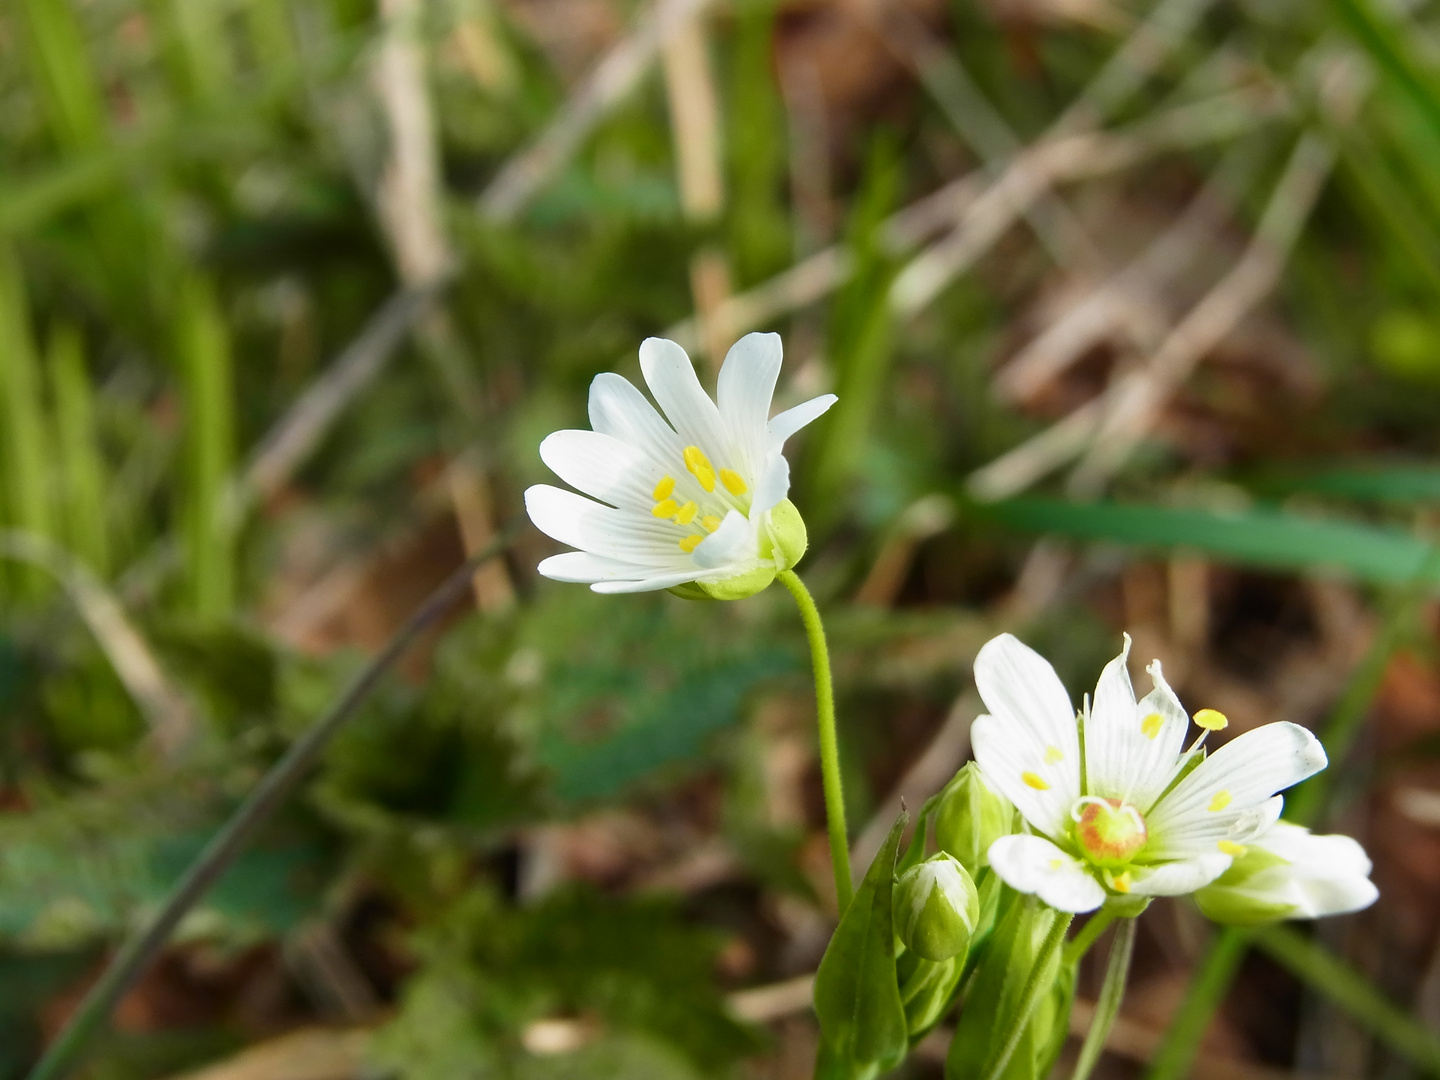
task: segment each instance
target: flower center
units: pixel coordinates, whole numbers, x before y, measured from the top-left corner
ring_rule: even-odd
[[[1115,869],[1125,866],[1142,850],[1149,836],[1142,814],[1132,806],[1117,799],[1087,797],[1078,801],[1072,812],[1076,842],[1089,862],[1099,867]]]
[[[670,520],[684,531],[678,542],[680,548],[688,554],[694,551],[706,535],[718,529],[730,507],[726,503],[748,504],[748,500],[742,499],[750,490],[741,475],[728,467],[716,470],[701,448],[692,445],[685,448],[683,458],[686,470],[703,491],[701,498],[716,494],[717,482],[732,498],[705,499],[707,505],[703,509],[699,502],[677,494],[677,481],[674,475],[665,475],[654,488],[652,514],[657,518]],[[742,504],[735,507],[743,510]]]

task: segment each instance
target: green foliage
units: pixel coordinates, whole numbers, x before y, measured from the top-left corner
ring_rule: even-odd
[[[815,977],[814,1006],[822,1036],[815,1076],[829,1080],[868,1080],[898,1065],[907,1051],[909,1027],[896,972],[893,921],[894,872],[900,840],[910,815],[902,812],[876,856],[832,936]]]
[[[671,1077],[724,1075],[741,1054],[757,1046],[754,1035],[731,1018],[710,978],[717,943],[710,933],[685,924],[668,901],[608,900],[582,890],[555,892],[530,908],[509,909],[483,888],[467,895],[419,935],[416,945],[423,967],[409,982],[398,1017],[377,1036],[371,1053],[407,1080],[452,1077],[544,1077],[610,1075]],[[581,1018],[597,1028],[599,1037],[580,1057],[548,1062],[525,1053],[520,1038],[528,1023],[555,1016]],[[617,1073],[588,1071],[601,1068],[621,1068]]]

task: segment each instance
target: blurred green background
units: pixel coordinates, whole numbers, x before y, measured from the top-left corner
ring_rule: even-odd
[[[1440,1075],[1440,928],[1440,665],[1435,651],[1440,423],[1440,10],[1423,0],[4,0],[0,23],[0,1078],[20,1077],[102,965],[269,765],[436,584],[519,513],[546,432],[584,424],[587,383],[606,369],[638,379],[637,344],[652,333],[681,340],[710,382],[726,347],[748,330],[780,330],[787,354],[776,408],[833,389],[841,403],[789,447],[812,548],[801,570],[823,603],[834,642],[851,821],[864,867],[904,794],[915,806],[966,759],[974,649],[1006,628],[1047,652],[1078,698],[1129,629],[1140,665],[1158,655],[1188,706],[1222,708],[1236,730],[1288,718],[1322,731],[1333,768],[1299,797],[1325,828],[1356,834],[1376,858],[1379,906],[1217,968],[1205,923],[1183,902],[1155,905],[1103,1076],[1174,1075],[1172,1021],[1209,1015],[1186,991],[1198,966],[1223,1001],[1194,1068],[1203,1077]],[[211,1080],[809,1077],[816,1037],[805,988],[834,922],[803,640],[781,590],[723,606],[652,595],[605,597],[538,579],[533,566],[556,547],[529,528],[371,701],[127,999],[83,1074],[98,1080],[201,1074]],[[920,1048],[904,1075],[938,1078],[942,1059]]]

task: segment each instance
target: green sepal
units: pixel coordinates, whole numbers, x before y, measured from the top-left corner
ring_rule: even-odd
[[[802,559],[808,547],[808,535],[806,526],[800,512],[790,500],[784,499],[769,511],[767,533],[768,531],[769,550],[762,544],[762,557],[775,558],[780,569],[791,569]]]
[[[685,600],[712,602],[715,598],[705,592],[701,586],[693,582],[689,582],[669,587],[666,591]]]
[[[711,599],[728,601],[744,599],[754,595],[768,587],[775,578],[776,570],[769,566],[763,566],[717,582],[695,582],[696,587]]]
[[[1002,1037],[1023,1005],[1024,988],[1042,943],[1058,914],[1032,897],[1023,896],[1008,889],[1001,905],[1000,919],[966,998],[945,1065],[945,1080],[976,1080],[988,1076]],[[1046,990],[1002,1076],[1004,1080],[1042,1080],[1048,1071],[1052,1047],[1064,1037],[1056,1033],[1067,1024],[1073,984],[1067,989],[1061,979],[1061,950],[1056,950],[1041,977]]]
[[[909,1048],[908,1025],[898,985],[893,928],[893,876],[900,839],[910,815],[902,812],[837,926],[817,971],[814,990],[814,1006],[821,1030],[821,1047],[816,1066],[816,1080],[867,1080],[900,1064]]]

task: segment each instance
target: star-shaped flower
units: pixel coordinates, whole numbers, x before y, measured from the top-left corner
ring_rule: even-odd
[[[985,644],[974,663],[977,686],[991,715],[978,717],[972,729],[976,760],[989,783],[1015,804],[1033,833],[999,838],[989,849],[990,864],[1009,885],[1063,911],[1093,911],[1113,896],[1175,895],[1192,892],[1218,878],[1247,850],[1246,845],[1275,824],[1284,802],[1276,793],[1326,767],[1324,750],[1310,731],[1289,722],[1270,723],[1238,736],[1207,758],[1202,745],[1207,732],[1227,726],[1223,715],[1207,708],[1194,716],[1203,731],[1188,750],[1182,747],[1191,719],[1165,681],[1158,660],[1148,667],[1155,689],[1137,703],[1126,665],[1131,641],[1103,671],[1093,700],[1078,717],[1052,665],[1008,633]]]
[[[718,404],[706,394],[685,351],[673,341],[650,337],[640,347],[641,371],[664,416],[627,380],[614,372],[597,375],[590,388],[589,413],[593,430],[562,430],[549,435],[540,446],[541,459],[563,480],[590,498],[546,484],[529,488],[525,496],[530,518],[542,532],[579,550],[546,558],[538,571],[556,580],[590,584],[596,592],[639,592],[694,585],[708,595],[730,599],[759,591],[804,553],[804,523],[788,500],[789,466],[782,452],[786,439],[830,408],[836,396],[822,395],[771,418],[769,412],[783,356],[779,335],[752,333],[735,344],[727,355],[718,378]]]

